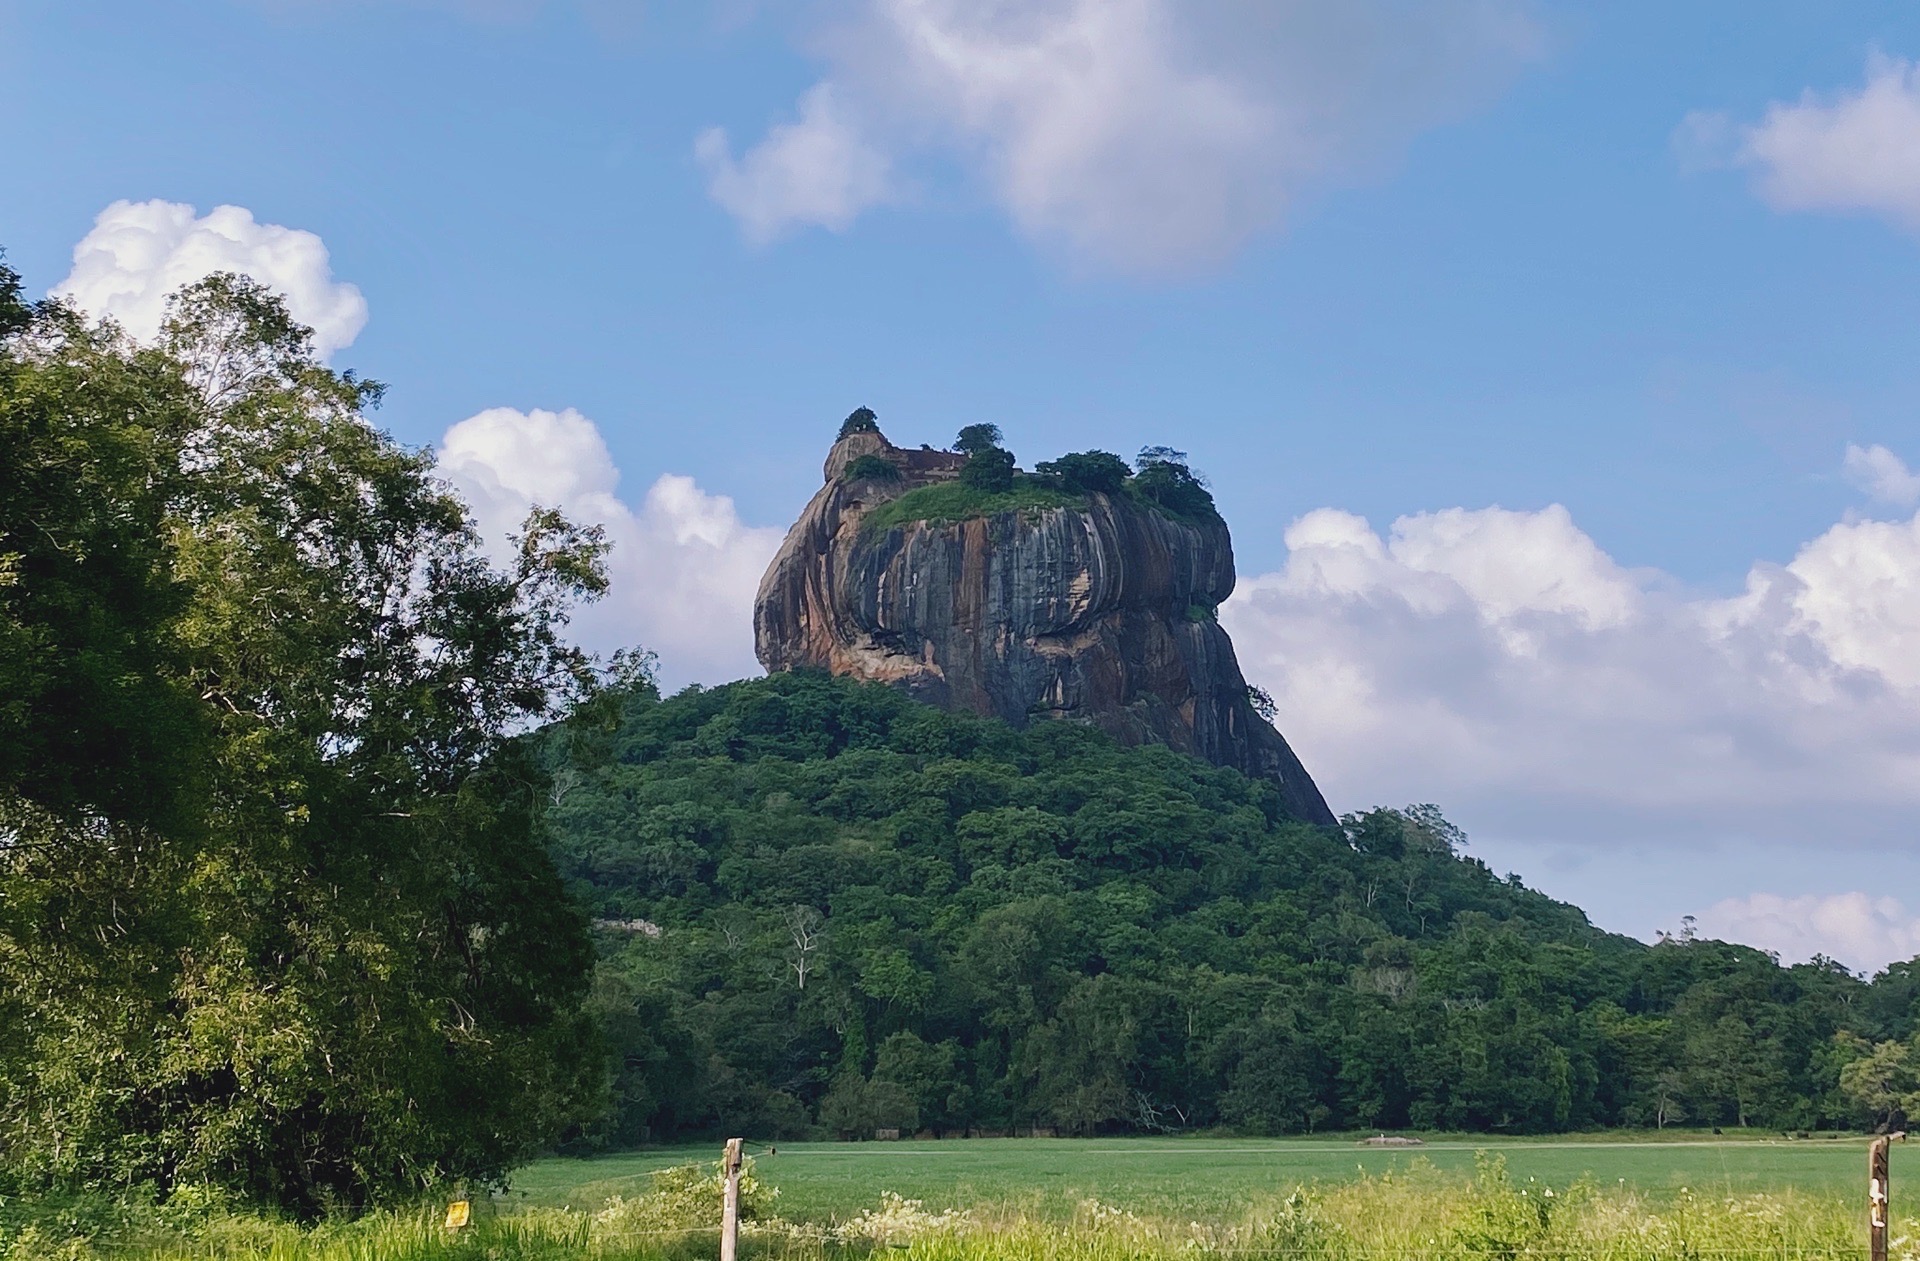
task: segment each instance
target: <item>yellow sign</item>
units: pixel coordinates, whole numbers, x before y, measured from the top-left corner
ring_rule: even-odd
[[[457,1200],[449,1203],[446,1214],[445,1227],[449,1229],[457,1229],[467,1227],[470,1223],[470,1202],[466,1200]]]

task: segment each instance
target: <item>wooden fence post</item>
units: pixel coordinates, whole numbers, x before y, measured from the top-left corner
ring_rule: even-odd
[[[1895,1140],[1904,1140],[1906,1132],[1902,1131],[1874,1138],[1869,1147],[1869,1247],[1870,1261],[1887,1261],[1888,1228],[1890,1215],[1889,1155],[1890,1143]]]
[[[739,1184],[742,1162],[743,1139],[731,1138],[725,1145],[723,1160],[724,1187],[723,1200],[723,1214],[720,1247],[720,1261],[736,1261],[738,1235]]]

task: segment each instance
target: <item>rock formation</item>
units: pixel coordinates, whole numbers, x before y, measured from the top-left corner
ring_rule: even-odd
[[[825,484],[796,522],[760,584],[755,613],[756,653],[770,672],[808,667],[901,686],[922,701],[1025,725],[1037,717],[1085,721],[1129,744],[1157,742],[1276,783],[1294,816],[1323,825],[1335,819],[1311,778],[1280,733],[1255,711],[1228,636],[1213,614],[1236,584],[1230,537],[1223,521],[1181,521],[1127,495],[1088,494],[1085,507],[1026,508],[951,522],[907,521],[876,530],[863,523],[877,508],[915,489],[956,478],[966,458],[949,452],[897,448],[876,430],[852,433],[835,444],[825,461]]]

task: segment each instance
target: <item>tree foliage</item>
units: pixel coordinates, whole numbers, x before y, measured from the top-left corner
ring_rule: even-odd
[[[193,400],[185,381],[154,356],[115,355],[110,337],[59,306],[23,303],[17,274],[0,269],[0,479],[0,792],[19,793],[63,815],[89,808],[144,823],[170,814],[191,779],[192,752],[205,736],[186,682],[160,672],[186,595],[174,575],[166,528],[169,502],[180,492],[182,443],[192,424]]]
[[[987,494],[1004,493],[1013,489],[1016,478],[1015,460],[1013,454],[996,446],[972,454],[961,470],[960,483],[971,490]]]
[[[1856,1036],[1842,1033],[1837,1040],[1838,1049],[1850,1059],[1840,1070],[1839,1083],[1842,1094],[1862,1109],[1876,1128],[1886,1131],[1905,1128],[1911,1118],[1920,1117],[1920,1046],[1913,1041],[1885,1040],[1873,1046]]]
[[[964,427],[959,431],[952,448],[956,452],[970,456],[976,456],[984,452],[1000,448],[1003,444],[1002,433],[998,426],[990,423],[976,423]]]
[[[1136,460],[1136,473],[1132,484],[1139,494],[1171,515],[1188,519],[1218,519],[1217,509],[1204,480],[1188,466],[1186,453],[1162,446],[1149,446],[1141,450]]]
[[[962,428],[955,441],[953,450],[969,456],[961,470],[959,482],[969,490],[983,494],[1000,494],[1012,490],[1016,477],[1015,457],[1001,446],[1002,436],[998,426],[988,423],[977,423]]]
[[[918,487],[882,506],[870,526],[920,520],[947,521],[1036,507],[1087,507],[1089,495],[1127,496],[1130,502],[1189,524],[1218,524],[1219,518],[1203,479],[1187,465],[1185,453],[1166,447],[1144,447],[1137,462],[1138,473],[1117,455],[1101,450],[1072,452],[1039,464],[1031,474],[1020,473],[997,425],[982,422],[962,428],[951,449],[967,456],[956,483]],[[843,478],[884,477],[881,457],[869,456],[851,463]],[[1214,616],[1211,607],[1195,606],[1196,621]]]
[[[159,346],[142,349],[54,304],[24,308],[7,276],[0,360],[0,675],[9,685],[0,776],[0,1162],[29,1185],[209,1184],[304,1211],[407,1192],[445,1177],[495,1177],[570,1123],[599,1091],[597,1045],[583,1005],[592,953],[580,912],[567,902],[535,829],[546,776],[511,735],[563,712],[594,689],[593,665],[561,636],[570,604],[603,589],[601,538],[542,510],[528,520],[503,568],[485,559],[464,507],[434,479],[430,455],[402,448],[363,419],[380,387],[324,368],[281,302],[249,281],[219,275],[177,296]]]
[[[1516,1133],[1675,1122],[1803,1127],[1867,1121],[1841,1076],[1863,1050],[1836,1034],[1872,1039],[1911,1034],[1912,1007],[1872,1017],[1877,989],[1828,964],[1782,968],[1760,951],[1700,940],[1650,946],[1598,931],[1580,914],[1467,857],[1464,836],[1431,805],[1369,811],[1323,831],[1287,819],[1273,787],[1160,748],[1125,749],[1083,726],[1045,722],[1025,731],[920,706],[883,687],[795,673],[671,697],[631,694],[600,759],[548,817],[556,857],[569,885],[602,923],[602,994],[633,1040],[620,1044],[619,1105],[588,1137],[601,1143],[711,1133],[856,1133],[883,1114],[944,1132],[1048,1124],[1081,1134],[1225,1125],[1259,1133],[1406,1126]],[[804,989],[795,970],[794,907],[818,916]],[[566,763],[559,730],[542,735],[544,759]]]
[[[860,456],[849,462],[842,475],[842,480],[849,482],[867,479],[887,481],[896,481],[900,479],[900,471],[892,462],[876,454],[869,453]]]
[[[857,433],[878,433],[877,415],[872,409],[862,406],[851,413],[843,422],[838,432],[837,439],[842,440]]]
[[[1118,456],[1099,449],[1084,452],[1068,453],[1054,460],[1038,463],[1035,471],[1039,475],[1056,479],[1065,489],[1078,493],[1118,494],[1124,489],[1131,475],[1128,465]]]

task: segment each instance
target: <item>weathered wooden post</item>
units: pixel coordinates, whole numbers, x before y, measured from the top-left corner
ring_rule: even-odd
[[[724,1190],[723,1195],[723,1214],[720,1249],[720,1261],[736,1261],[738,1234],[739,1185],[742,1162],[743,1139],[731,1138],[725,1145],[723,1160]]]
[[[1870,1261],[1887,1261],[1888,1226],[1890,1213],[1889,1178],[1889,1154],[1890,1142],[1905,1139],[1905,1132],[1901,1131],[1873,1138],[1869,1148],[1869,1243]]]

